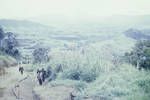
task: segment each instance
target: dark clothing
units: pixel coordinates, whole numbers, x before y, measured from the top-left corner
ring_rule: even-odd
[[[42,70],[39,70],[38,68],[37,73],[37,78],[39,82],[40,85],[42,85],[42,84],[45,80],[46,76],[46,72],[43,67]]]
[[[71,92],[70,94],[71,100],[75,100],[73,99],[77,96],[74,96]]]
[[[39,82],[39,85],[42,85],[42,82],[41,73],[38,73],[37,78]]]
[[[52,71],[51,67],[48,67],[46,71],[46,78],[50,77],[52,73]]]
[[[42,80],[44,83],[46,76],[46,71],[42,71]]]
[[[41,71],[42,75],[42,80],[44,83],[46,76],[46,70],[45,72],[44,67]]]
[[[42,85],[42,79],[38,79],[39,83],[39,85]]]
[[[37,73],[37,74],[41,72],[38,68]]]
[[[24,68],[23,67],[19,67],[19,73],[20,71],[23,76],[23,74]]]

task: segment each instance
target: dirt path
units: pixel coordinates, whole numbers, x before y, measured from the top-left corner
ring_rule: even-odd
[[[14,75],[14,77],[10,77],[9,75],[5,77],[3,77],[3,82],[8,84],[12,84],[10,85],[6,85],[7,87],[6,86],[1,94],[0,100],[40,100],[40,98],[35,93],[33,90],[34,86],[35,86],[35,82],[30,75],[29,76],[27,72],[25,75],[21,76],[20,73],[18,73],[18,70],[14,70],[18,68],[16,68],[15,67],[12,71],[11,69],[8,71],[12,72],[11,71],[16,74],[17,72],[17,75]],[[9,81],[4,79],[8,79],[6,78],[10,78]]]
[[[28,76],[26,77],[17,84],[16,85],[13,89],[12,91],[16,98],[20,100],[39,100],[38,96],[37,96],[33,90],[34,84],[34,83],[31,78],[32,77]]]
[[[52,85],[48,85],[44,84],[44,86],[39,86],[39,85],[36,79],[36,75],[35,75],[31,72],[26,72],[22,75],[18,72],[18,68],[16,67],[12,68],[7,69],[8,74],[7,74],[2,77],[0,75],[0,80],[3,80],[1,81],[0,82],[0,100],[72,100],[71,98],[71,94],[74,90],[74,87],[60,84]]]

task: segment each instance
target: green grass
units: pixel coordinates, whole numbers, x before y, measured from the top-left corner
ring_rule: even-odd
[[[131,39],[129,39],[121,35],[120,37],[117,37],[112,40],[104,41],[100,42],[98,41],[90,44],[84,48],[85,50],[85,54],[81,54],[80,50],[70,51],[63,51],[58,48],[53,49],[52,47],[50,54],[51,57],[50,62],[44,65],[34,66],[34,68],[36,68],[40,66],[44,66],[45,68],[50,65],[53,69],[58,65],[56,64],[62,64],[63,70],[63,72],[58,74],[58,76],[56,80],[49,83],[49,85],[51,84],[56,85],[54,84],[65,85],[70,85],[74,87],[78,90],[77,99],[81,100],[88,95],[89,99],[91,97],[95,97],[104,98],[107,100],[113,100],[111,99],[120,100],[149,100],[150,96],[150,90],[149,92],[150,86],[150,75],[149,71],[144,71],[142,70],[140,71],[133,66],[124,62],[125,61],[120,61],[120,60],[125,52],[130,51],[131,49],[134,45],[135,41]],[[73,76],[79,75],[79,79],[75,80]],[[114,62],[115,59],[118,62]],[[89,83],[89,80],[93,80],[91,81]]]
[[[6,65],[4,66],[0,66],[3,67],[9,67],[13,66],[17,64],[15,59],[9,56],[5,55],[0,55],[1,64],[2,63],[4,63]],[[3,65],[3,64],[2,64],[2,65]]]

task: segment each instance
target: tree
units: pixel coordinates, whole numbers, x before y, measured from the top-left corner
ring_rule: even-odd
[[[20,57],[20,53],[18,49],[16,48],[18,45],[18,41],[16,39],[16,35],[15,37],[14,33],[10,32],[4,33],[3,29],[4,28],[0,27],[0,48],[1,52],[2,52],[14,57],[14,58],[19,59]]]
[[[44,48],[36,48],[33,53],[34,63],[38,63],[47,62],[49,60],[48,53],[48,49]]]
[[[16,48],[18,45],[18,43],[15,36],[12,32],[7,32],[5,38],[1,41],[3,41],[2,48],[5,53],[9,55],[15,57],[13,58],[19,59],[20,55],[20,53],[18,49]]]
[[[130,63],[134,65],[138,68],[141,68],[150,69],[150,40],[142,40],[144,41],[140,41],[138,42],[130,53],[126,53],[125,55],[129,63]]]
[[[2,46],[2,40],[4,37],[4,32],[1,26],[0,28],[0,49]]]

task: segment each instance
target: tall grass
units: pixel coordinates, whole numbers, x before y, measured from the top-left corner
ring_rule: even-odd
[[[88,45],[81,49],[85,49],[83,54],[80,49],[70,51],[66,50],[61,50],[60,48],[52,49],[50,55],[51,57],[50,62],[48,62],[46,66],[50,65],[53,69],[54,68],[58,65],[56,64],[62,64],[63,70],[63,72],[58,75],[57,79],[49,84],[69,84],[74,86],[79,92],[76,99],[82,100],[86,97],[90,99],[91,98],[95,100],[103,99],[108,100],[113,100],[111,99],[120,100],[149,100],[150,96],[150,90],[149,92],[150,84],[150,75],[149,71],[140,71],[133,66],[122,61],[122,57],[124,53],[128,50],[130,50],[134,43],[127,42],[127,40],[122,37],[122,41],[120,38],[115,38],[115,40],[110,40],[106,42],[101,42],[103,43],[96,42]]]

